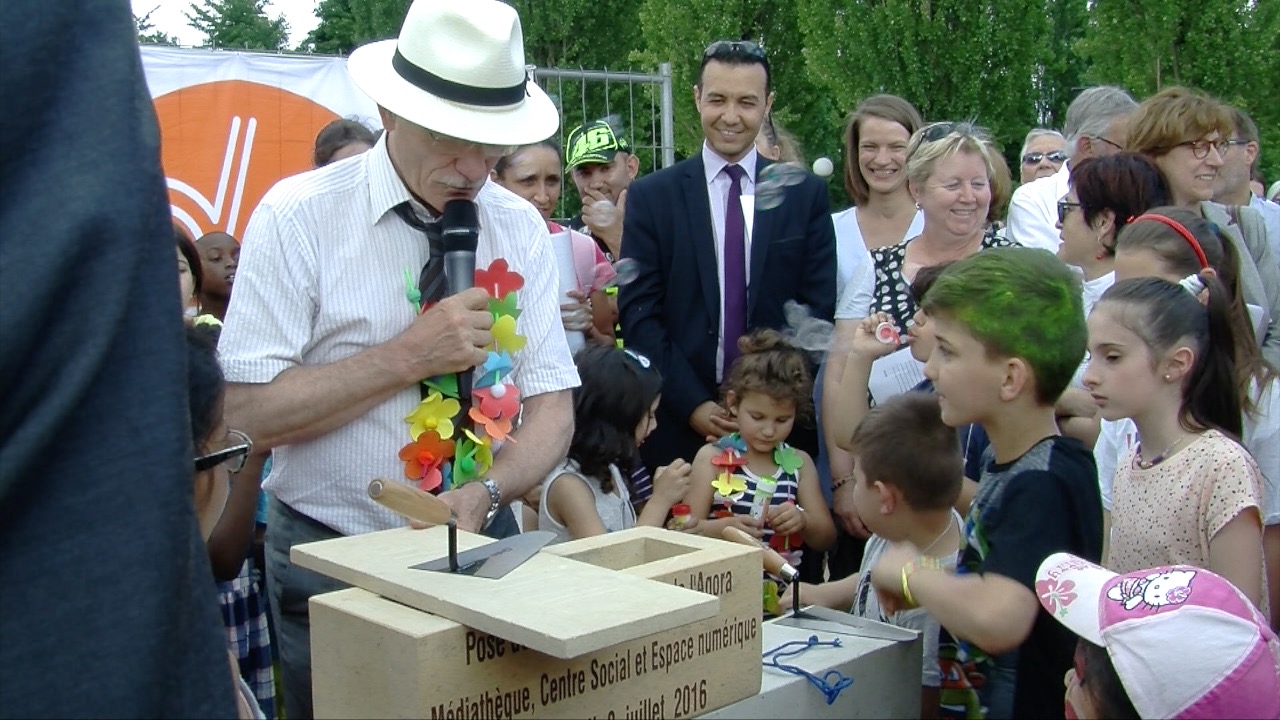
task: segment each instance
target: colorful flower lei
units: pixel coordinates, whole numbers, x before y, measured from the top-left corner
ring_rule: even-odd
[[[516,332],[516,321],[520,314],[517,304],[517,292],[524,284],[523,276],[509,269],[506,260],[497,259],[488,268],[475,271],[475,286],[485,289],[490,294],[489,309],[494,319],[492,334],[494,339],[485,361],[477,370],[470,405],[466,408],[460,400],[456,373],[423,379],[425,398],[404,418],[409,427],[409,443],[401,448],[398,458],[405,463],[405,476],[426,492],[442,492],[482,478],[493,464],[494,441],[515,441],[510,436],[513,423],[520,410],[520,391],[510,379],[513,366],[512,355],[525,347],[526,339]],[[406,296],[418,314],[425,311],[411,272],[405,269]]]
[[[712,465],[721,470],[712,484],[717,494],[723,499],[721,507],[712,511],[713,519],[733,516],[731,504],[741,498],[747,489],[746,480],[734,471],[746,465],[746,443],[737,432],[720,437],[713,445],[722,451],[711,458]],[[791,446],[781,443],[774,448],[773,459],[783,473],[797,475],[803,462],[799,452]],[[803,541],[803,533],[797,533],[785,536],[774,533],[770,538],[769,544],[773,549],[785,554],[800,546]]]

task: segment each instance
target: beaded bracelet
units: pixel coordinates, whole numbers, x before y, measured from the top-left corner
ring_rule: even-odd
[[[849,474],[839,477],[833,481],[832,486],[833,491],[837,490],[844,485],[853,478],[853,474]]]

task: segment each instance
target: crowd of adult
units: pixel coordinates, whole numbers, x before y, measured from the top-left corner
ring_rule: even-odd
[[[5,415],[6,607],[4,622],[5,715],[127,713],[311,718],[309,598],[344,585],[291,563],[293,545],[405,526],[364,492],[371,478],[398,478],[440,496],[465,530],[500,538],[539,527],[568,540],[645,524],[716,537],[735,526],[798,563],[810,602],[923,631],[921,716],[1063,716],[1084,717],[1280,717],[1280,205],[1258,196],[1259,132],[1247,113],[1198,90],[1172,86],[1138,102],[1118,86],[1087,87],[1070,104],[1061,129],[1030,128],[1013,172],[994,137],[975,122],[922,117],[909,99],[881,93],[858,103],[845,125],[843,182],[851,207],[831,213],[825,180],[806,172],[796,139],[770,118],[776,98],[766,49],[746,39],[708,44],[692,92],[704,139],[697,154],[643,176],[627,132],[604,118],[573,127],[557,144],[558,109],[526,72],[518,14],[500,1],[414,0],[398,37],[357,48],[347,63],[352,80],[378,104],[382,130],[337,119],[316,136],[313,170],[278,181],[253,212],[241,242],[225,233],[162,232],[164,193],[144,84],[118,8],[16,14],[41,32],[2,31],[19,45],[98,22],[112,41],[84,65],[128,88],[121,99],[71,73],[30,80],[102,100],[100,119],[68,119],[57,98],[34,94],[31,117],[64,123],[90,159],[112,154],[139,192],[92,161],[53,168],[113,204],[5,207],[5,222],[53,239],[22,250],[39,286],[16,309]],[[31,605],[66,596],[49,576],[102,573],[147,581],[126,591],[144,624],[103,625],[102,602],[66,601],[37,625]],[[468,204],[478,227],[477,275],[451,295],[444,241]],[[114,543],[128,528],[157,521],[130,551],[60,534],[52,547],[34,544],[42,523],[89,528],[104,511],[124,519],[99,531]],[[60,487],[88,472],[184,480],[111,499]],[[51,452],[86,413],[109,424],[93,454]],[[144,626],[159,632],[124,642],[138,668],[75,665]],[[95,310],[92,333],[47,313],[55,289]],[[97,246],[127,285],[107,287],[72,265]],[[816,321],[833,327],[826,349],[800,348],[799,324]],[[766,578],[765,612],[785,610],[796,594]],[[583,202],[580,216],[557,219],[566,174]],[[180,307],[169,296],[167,237],[175,235]],[[1180,653],[1169,637],[1210,637],[1213,647]],[[54,182],[35,161],[20,168],[36,188]],[[58,482],[58,492],[37,492],[24,477]],[[9,77],[13,98],[36,86]],[[220,605],[225,643],[211,630]],[[6,241],[5,287],[14,280]]]

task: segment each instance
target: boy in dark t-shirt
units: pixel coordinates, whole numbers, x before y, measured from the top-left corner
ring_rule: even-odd
[[[934,324],[937,345],[926,367],[948,424],[981,423],[991,438],[978,491],[967,517],[962,557],[954,574],[935,566],[908,545],[886,550],[871,576],[883,604],[925,607],[945,628],[938,656],[943,674],[942,707],[944,715],[966,717],[1064,717],[1061,682],[1072,661],[1076,639],[1043,612],[1034,589],[1037,566],[1053,552],[1069,552],[1097,562],[1102,548],[1102,512],[1094,460],[1079,442],[1059,435],[1053,407],[1083,356],[1086,338],[1079,283],[1064,264],[1045,250],[1013,248],[986,250],[951,265],[935,283],[922,304]]]

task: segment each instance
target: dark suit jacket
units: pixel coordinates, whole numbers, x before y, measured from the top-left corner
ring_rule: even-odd
[[[639,262],[640,277],[619,292],[621,323],[627,346],[650,357],[662,371],[664,381],[657,428],[641,449],[647,465],[655,468],[678,456],[690,461],[704,442],[688,425],[693,410],[704,401],[720,399],[715,369],[720,315],[720,291],[711,212],[703,159],[701,154],[633,182],[629,188],[622,255]],[[755,211],[749,266],[750,280],[747,304],[747,329],[785,327],[784,303],[791,299],[807,307],[813,317],[832,321],[836,299],[836,244],[825,184],[817,177],[809,174],[802,183],[785,188],[784,202],[776,208]],[[768,164],[762,159],[756,173]]]

